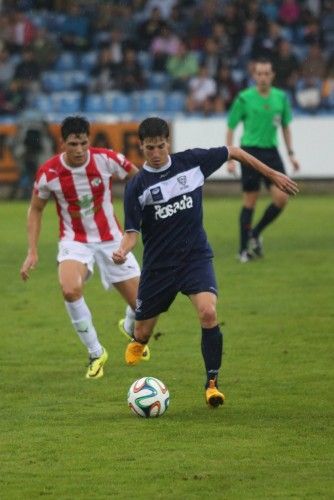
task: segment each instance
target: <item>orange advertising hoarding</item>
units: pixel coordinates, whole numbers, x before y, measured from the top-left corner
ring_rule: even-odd
[[[138,122],[126,122],[114,124],[96,123],[91,124],[91,144],[94,146],[111,148],[122,153],[131,161],[137,165],[142,164],[143,160],[140,150],[137,136]],[[8,138],[16,133],[16,125],[0,125],[0,183],[6,183],[15,182],[18,178],[20,174],[14,159],[8,146]],[[49,124],[49,130],[55,140],[57,147],[57,152],[61,151],[60,129],[58,124]]]

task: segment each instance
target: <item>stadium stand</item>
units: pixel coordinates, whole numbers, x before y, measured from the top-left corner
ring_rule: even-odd
[[[176,113],[185,113],[190,78],[197,74],[196,63],[207,66],[210,77],[218,83],[221,66],[228,67],[230,76],[229,87],[239,90],[251,83],[250,70],[254,59],[262,55],[272,58],[277,71],[277,84],[288,91],[294,107],[304,113],[327,113],[334,109],[333,75],[334,71],[334,2],[327,0],[283,0],[274,2],[263,0],[173,0],[159,7],[159,3],[148,0],[138,0],[103,2],[88,0],[69,3],[63,0],[21,0],[14,3],[8,0],[3,0],[0,5],[1,18],[0,47],[0,119],[16,118],[23,110],[36,109],[46,114],[85,111],[93,120],[96,113],[112,113],[119,117],[158,112],[168,117]],[[313,89],[305,75],[305,68],[313,67],[312,55],[320,51],[322,62],[322,72],[314,75]],[[227,112],[231,99],[223,100],[225,89],[221,88],[219,95],[221,112]],[[173,58],[173,72],[168,71]],[[103,51],[103,61],[99,62]],[[183,53],[179,55],[181,45]]]

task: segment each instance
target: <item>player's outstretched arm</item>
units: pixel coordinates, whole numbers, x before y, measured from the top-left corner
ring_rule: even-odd
[[[32,196],[31,203],[28,210],[27,224],[28,234],[28,250],[27,255],[24,261],[20,270],[21,277],[25,282],[29,277],[29,271],[35,268],[38,262],[38,243],[41,226],[42,216],[44,208],[48,200],[43,200],[37,197],[34,193]]]
[[[115,264],[122,264],[126,261],[127,255],[135,246],[137,242],[138,237],[138,233],[134,231],[127,231],[129,232],[125,232],[121,241],[119,248],[112,254],[112,258]]]
[[[252,155],[246,152],[240,148],[231,146],[233,147],[228,147],[229,151],[229,159],[233,159],[245,164],[261,173],[263,175],[268,178],[282,191],[293,196],[299,192],[297,183],[284,174],[283,174],[272,169],[265,164],[260,161]]]

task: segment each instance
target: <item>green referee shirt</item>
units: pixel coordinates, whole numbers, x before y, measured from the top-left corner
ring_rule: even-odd
[[[275,87],[271,87],[269,94],[265,96],[260,95],[256,87],[251,87],[240,92],[234,101],[230,110],[228,118],[228,127],[233,130],[242,120],[244,128],[241,140],[241,146],[268,148],[277,147],[277,128],[281,125],[284,127],[288,125],[292,119],[291,110],[288,98],[285,92]]]

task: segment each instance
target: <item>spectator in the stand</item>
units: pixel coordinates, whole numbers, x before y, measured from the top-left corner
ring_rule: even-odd
[[[326,61],[318,44],[314,44],[309,47],[307,55],[300,67],[300,77],[298,80],[296,88],[296,101],[300,108],[306,111],[314,112],[318,110],[321,104],[321,86],[322,88],[321,80],[325,77],[326,69]]]
[[[124,36],[122,32],[118,26],[116,26],[110,31],[109,47],[111,59],[111,65],[118,65],[122,62],[123,56],[124,44],[125,46],[124,40]]]
[[[27,112],[22,114],[18,123],[18,128],[16,133],[9,145],[13,155],[21,173],[19,181],[13,187],[11,198],[15,198],[18,196],[28,200],[31,196],[35,174],[39,165],[54,153],[54,141],[49,131],[47,124],[39,114]]]
[[[177,2],[177,0],[148,0],[145,5],[144,14],[147,17],[149,17],[151,12],[152,12],[152,9],[157,8],[160,10],[161,16],[164,20],[168,21],[172,9]]]
[[[65,21],[61,26],[60,37],[64,49],[69,50],[84,50],[89,47],[88,38],[90,23],[88,16],[83,14],[79,4],[71,1],[68,5],[68,12]]]
[[[151,10],[149,18],[139,24],[137,34],[138,48],[142,50],[148,50],[151,44],[153,39],[161,32],[161,28],[166,24],[162,17],[160,9],[156,7]]]
[[[153,39],[150,48],[150,52],[152,56],[152,70],[159,72],[165,71],[166,64],[168,57],[174,55],[178,52],[180,44],[180,38],[176,34],[172,32],[169,25],[165,24],[161,29],[160,33],[155,37]]]
[[[290,29],[292,35],[295,36],[296,34],[296,29],[300,20],[301,12],[298,0],[282,0],[282,2],[279,11],[279,19],[281,23],[285,26]]]
[[[14,78],[21,83],[24,89],[28,91],[34,91],[40,88],[40,66],[35,57],[33,50],[30,48],[25,48],[22,54],[22,59],[17,65],[15,69]]]
[[[318,21],[314,18],[311,18],[309,22],[304,26],[303,30],[302,41],[304,45],[308,45],[315,44],[317,43],[322,45],[323,41],[323,36],[321,28]]]
[[[206,115],[210,114],[216,109],[214,108],[215,102],[215,98],[217,91],[216,81],[209,75],[207,67],[203,64],[199,68],[197,75],[190,78],[188,86],[188,95],[186,101],[186,109],[189,113],[198,112],[203,113]]]
[[[35,61],[38,61],[41,70],[47,70],[51,68],[55,62],[60,52],[60,48],[54,37],[51,37],[46,27],[39,27],[36,32],[36,36],[33,42],[31,47],[34,54]]]
[[[205,42],[204,50],[202,51],[200,59],[200,64],[206,66],[208,73],[210,77],[215,78],[221,65],[223,64],[223,59],[219,49],[218,43],[216,41],[213,37],[208,37]]]
[[[240,89],[234,80],[233,80],[230,68],[226,65],[223,65],[220,69],[216,80],[217,92],[215,100],[215,108],[216,112],[223,112],[229,110],[232,102]]]
[[[274,58],[273,62],[275,74],[274,85],[287,91],[293,94],[295,89],[296,82],[298,77],[299,66],[299,62],[297,58],[292,51],[291,45],[287,39],[281,39],[278,44],[277,53]]]
[[[223,15],[221,19],[225,26],[227,34],[231,43],[233,53],[236,52],[242,39],[243,26],[244,20],[244,13],[239,11],[236,4],[232,3],[227,3],[223,9]]]
[[[10,23],[8,35],[8,42],[12,51],[20,51],[30,45],[34,39],[36,34],[36,29],[32,23],[23,11],[18,10],[12,12],[10,16]]]
[[[17,80],[12,80],[9,85],[0,89],[0,115],[10,115],[14,116],[20,113],[24,108],[26,104],[26,93],[21,82]]]
[[[260,2],[257,0],[248,0],[246,4],[247,5],[246,10],[246,16],[245,16],[247,21],[251,21],[250,20],[255,22],[257,27],[258,33],[262,33],[266,32],[267,28],[268,20],[264,13],[262,11],[260,6]]]
[[[224,23],[220,21],[216,21],[213,26],[212,37],[218,46],[219,51],[224,60],[224,62],[229,63],[231,59],[232,55],[232,51],[231,42],[226,30]]]
[[[181,90],[186,91],[188,86],[188,82],[191,77],[197,74],[199,65],[198,64],[198,60],[196,56],[193,52],[189,50],[185,41],[181,40],[180,46],[177,54],[168,58],[166,66],[167,71],[172,80],[171,84],[172,90]]]
[[[262,38],[261,43],[261,56],[273,60],[275,56],[277,49],[279,43],[282,38],[282,28],[278,23],[274,22],[269,22],[267,32]]]
[[[144,89],[145,85],[145,79],[143,71],[139,63],[137,57],[137,52],[133,47],[129,46],[124,49],[123,61],[120,66],[116,79],[116,86],[124,92],[129,92],[138,91]]]
[[[244,35],[238,49],[238,63],[245,71],[247,63],[250,59],[256,59],[260,55],[261,49],[260,43],[260,39],[257,34],[258,28],[256,21],[252,19],[247,19],[244,26]]]
[[[317,43],[309,46],[305,60],[301,63],[300,70],[301,75],[303,78],[320,80],[325,77],[326,71],[327,62],[320,47]]]
[[[0,49],[0,87],[3,87],[8,85],[12,79],[14,74],[15,68],[15,66],[12,59],[9,55],[7,48],[3,45],[2,45]]]
[[[92,68],[91,72],[91,76],[90,91],[95,92],[102,92],[110,90],[116,87],[116,80],[118,76],[119,65],[113,62],[112,55],[111,51],[109,47],[102,47],[99,53],[98,58],[96,65]]]
[[[175,4],[172,9],[170,16],[168,20],[168,23],[174,33],[178,35],[180,37],[184,36],[184,34],[188,32],[189,21],[185,15],[184,12],[178,4]]]
[[[277,0],[263,0],[261,3],[261,10],[266,17],[269,22],[274,22],[277,20],[278,16],[279,6],[277,2]]]
[[[196,50],[202,50],[205,44],[207,38],[212,35],[213,27],[217,19],[217,6],[215,0],[207,0],[204,2],[199,2],[197,7],[192,18],[192,22],[189,28],[190,29],[191,47]]]
[[[324,42],[327,47],[333,49],[334,45],[334,4],[333,0],[327,0],[324,5],[324,10],[321,21],[323,33]]]

